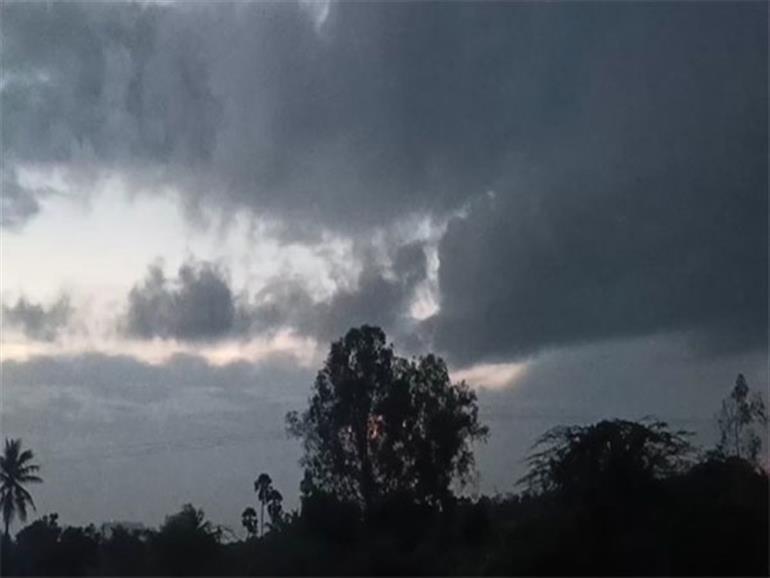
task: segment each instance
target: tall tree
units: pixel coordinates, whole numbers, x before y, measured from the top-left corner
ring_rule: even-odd
[[[260,503],[260,537],[264,532],[264,510],[266,505],[270,500],[270,496],[273,489],[272,486],[272,481],[269,475],[265,473],[263,473],[258,476],[254,483],[254,489],[257,494],[258,499]]]
[[[748,384],[743,374],[739,374],[734,387],[730,394],[722,403],[721,409],[717,417],[720,434],[720,440],[717,446],[717,453],[727,456],[733,456],[747,460],[757,465],[762,443],[762,439],[757,430],[763,431],[767,424],[767,414],[764,402],[758,392],[750,392]]]
[[[332,344],[324,365],[317,375],[308,408],[304,413],[290,412],[287,416],[288,432],[302,439],[304,448],[305,485],[332,494],[338,498],[356,502],[368,512],[377,499],[395,492],[410,493],[416,500],[428,503],[441,503],[451,495],[449,488],[453,478],[465,483],[473,470],[472,441],[486,438],[488,429],[479,423],[475,393],[464,383],[452,384],[444,361],[432,355],[410,360],[396,356],[383,331],[377,327],[363,326],[351,330],[340,340]]]
[[[39,469],[39,465],[32,463],[34,455],[30,449],[22,449],[21,439],[6,439],[3,453],[0,457],[0,508],[2,512],[5,531],[5,536],[9,537],[9,527],[14,518],[18,516],[21,521],[26,521],[27,515],[27,505],[31,505],[35,509],[34,502],[30,493],[25,489],[24,485],[30,483],[39,483],[43,480],[35,474]]]

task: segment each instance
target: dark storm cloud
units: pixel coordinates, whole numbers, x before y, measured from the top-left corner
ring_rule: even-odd
[[[290,222],[298,232],[322,227],[365,235],[373,224],[386,225],[411,212],[445,215],[488,190],[496,191],[492,206],[477,203],[450,225],[440,248],[441,313],[427,325],[439,348],[461,361],[525,355],[558,345],[667,331],[692,332],[712,350],[738,350],[764,345],[767,325],[767,5],[762,3],[601,3],[597,4],[449,3],[338,3],[320,28],[297,4],[242,3],[177,5],[39,4],[3,5],[3,142],[9,166],[56,161],[118,169],[140,184],[151,178],[180,186],[191,206],[199,202],[229,210],[242,208]],[[376,273],[353,294],[337,296],[341,309],[314,319],[317,309],[290,283],[280,289],[310,311],[301,322],[323,335],[327,318],[348,326],[344,313],[392,315],[385,308],[401,301],[389,280]],[[189,335],[187,331],[157,327],[148,319],[138,324],[137,335]],[[232,326],[225,314],[213,333],[197,324],[191,334],[221,335]]]
[[[167,11],[157,6],[124,3],[116,4],[66,2],[62,3],[4,3],[2,10],[3,51],[0,56],[3,70],[2,102],[4,115],[2,138],[9,165],[19,161],[32,163],[95,161],[110,164],[119,169],[145,163],[161,164],[178,161],[190,164],[203,160],[213,146],[213,124],[216,120],[216,107],[207,87],[206,72],[194,45],[198,31],[181,29],[178,40],[171,39],[177,25],[184,26],[184,20],[166,18]]]
[[[4,304],[2,308],[3,320],[4,325],[20,329],[28,339],[43,341],[53,341],[68,324],[72,316],[73,311],[68,296],[63,296],[47,307],[43,304],[30,302],[22,295],[13,306]]]
[[[546,7],[524,4],[335,3],[320,32],[305,10],[295,3],[218,3],[169,6],[65,3],[50,4],[5,4],[2,29],[7,37],[2,57],[5,71],[3,141],[11,163],[55,161],[103,165],[129,173],[136,182],[157,178],[182,187],[195,200],[226,208],[246,207],[292,221],[301,230],[312,225],[358,231],[411,212],[450,210],[511,175],[511,165],[526,152],[549,149],[592,97],[591,69],[632,32],[631,41],[646,49],[671,11],[697,17],[714,9],[695,6],[652,9],[581,6]],[[647,18],[651,31],[633,22]],[[723,12],[752,12],[739,6]]]
[[[768,251],[767,62],[765,18],[747,19],[758,4],[741,11],[719,4],[661,11],[653,5],[640,3],[638,9],[622,10],[624,27],[611,34],[605,56],[591,65],[576,98],[584,112],[561,124],[565,131],[548,152],[539,152],[510,180],[498,184],[495,197],[472,205],[466,217],[453,219],[440,245],[441,312],[428,323],[438,347],[460,361],[520,357],[556,346],[662,332],[689,332],[696,346],[717,354],[767,346]],[[647,17],[632,25],[624,20],[636,14]]]
[[[289,327],[307,335],[311,335],[323,341],[335,340],[342,335],[351,327],[367,324],[380,325],[394,337],[404,336],[412,329],[408,317],[410,305],[417,285],[426,278],[426,259],[423,246],[419,243],[412,243],[396,249],[389,267],[378,266],[367,250],[361,257],[364,266],[353,288],[341,288],[326,301],[314,301],[304,286],[291,280],[279,279],[269,284],[257,294],[250,314],[256,331],[268,328],[279,329]]]
[[[181,265],[176,279],[167,279],[160,265],[151,265],[143,283],[134,287],[128,295],[128,310],[122,322],[124,332],[131,336],[143,338],[173,338],[183,340],[210,340],[226,336],[233,331],[236,319],[236,311],[234,297],[225,273],[212,263],[191,261]]]

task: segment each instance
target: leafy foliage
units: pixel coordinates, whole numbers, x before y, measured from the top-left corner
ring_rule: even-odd
[[[368,513],[376,501],[393,492],[406,492],[422,503],[443,503],[449,498],[452,479],[466,482],[474,467],[471,443],[486,436],[487,428],[479,424],[475,393],[465,383],[451,384],[445,363],[433,354],[410,361],[395,355],[382,330],[375,327],[363,326],[352,330],[332,345],[324,366],[318,374],[308,409],[301,415],[295,412],[287,415],[288,431],[303,440],[304,454],[302,461],[307,473],[304,487],[331,493],[340,499],[354,501]]]
[[[527,460],[530,466],[529,472],[520,482],[527,484],[533,492],[557,491],[581,494],[593,493],[615,488],[628,492],[655,479],[659,479],[681,471],[692,448],[686,438],[689,434],[683,431],[670,432],[665,422],[655,421],[645,423],[622,420],[604,421],[588,426],[559,426],[548,431],[538,441],[535,447],[546,446],[543,450],[533,453]]]

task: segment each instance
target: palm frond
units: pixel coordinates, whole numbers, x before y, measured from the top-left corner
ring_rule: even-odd
[[[24,483],[42,483],[43,479],[38,476],[34,475],[22,475],[24,476],[19,476],[18,481]]]
[[[34,455],[32,451],[28,449],[26,449],[19,454],[17,459],[17,463],[21,466],[21,465],[34,459]]]

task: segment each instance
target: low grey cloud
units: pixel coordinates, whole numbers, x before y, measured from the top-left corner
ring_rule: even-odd
[[[26,391],[27,400],[34,398],[33,389],[41,386],[58,388],[60,394],[72,389],[83,390],[86,397],[139,404],[164,401],[180,396],[186,391],[205,391],[214,398],[237,403],[259,399],[280,402],[303,399],[312,382],[312,372],[297,365],[292,358],[276,355],[259,362],[237,361],[215,366],[197,355],[177,354],[160,364],[152,364],[128,355],[110,355],[92,352],[72,355],[43,355],[24,360],[6,360],[2,362],[4,384],[16,399],[26,397],[19,392]],[[185,410],[205,411],[206,406],[180,405]]]
[[[64,295],[48,306],[29,301],[23,296],[18,299],[14,305],[3,304],[2,309],[4,326],[18,328],[29,339],[40,341],[54,341],[68,325],[72,317],[73,309],[68,296]]]
[[[409,320],[409,309],[416,287],[427,277],[425,250],[421,243],[411,243],[395,249],[389,264],[379,264],[368,249],[362,256],[363,268],[352,288],[339,287],[327,300],[314,300],[309,286],[291,277],[277,277],[251,296],[246,289],[237,290],[232,287],[227,268],[210,262],[192,259],[183,264],[173,278],[168,278],[159,264],[150,265],[144,280],[133,287],[128,295],[126,311],[119,320],[119,328],[125,335],[143,339],[159,338],[186,341],[212,341],[231,338],[247,338],[259,335],[268,336],[287,329],[325,341],[336,339],[351,327],[367,323],[380,325],[398,336],[412,330],[415,323]]]
[[[127,335],[143,338],[174,338],[182,340],[211,340],[226,336],[233,331],[236,315],[234,297],[228,281],[221,269],[211,263],[190,261],[181,266],[175,279],[167,279],[160,265],[151,265],[143,283],[136,286],[129,292],[127,313],[121,321],[123,330]]]
[[[2,191],[0,198],[0,226],[12,230],[20,228],[24,223],[40,211],[40,205],[36,193],[21,186],[18,182],[15,173],[12,169],[5,169],[0,176],[0,187]]]

